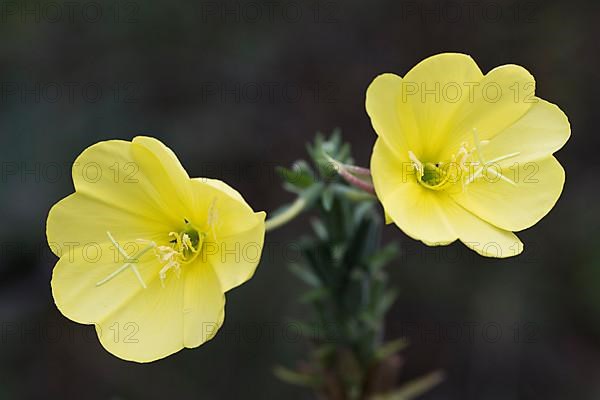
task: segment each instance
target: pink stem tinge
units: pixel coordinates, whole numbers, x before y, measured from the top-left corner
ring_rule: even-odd
[[[338,172],[343,179],[350,184],[360,189],[372,194],[375,194],[374,186],[371,184],[355,176],[351,173],[345,168],[338,168]],[[356,167],[367,171],[370,177],[370,171],[364,168]],[[366,175],[368,174],[363,174]]]
[[[344,168],[348,171],[352,173],[357,175],[366,176],[370,177],[371,175],[370,170],[367,168],[351,165],[345,165],[344,163]]]

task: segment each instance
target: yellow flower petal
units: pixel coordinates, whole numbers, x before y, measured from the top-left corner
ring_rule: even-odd
[[[142,168],[139,161],[134,155],[131,142],[116,140],[112,140],[98,143],[86,148],[73,164],[73,179],[76,191],[78,194],[87,196],[107,205],[150,220],[160,220],[167,217],[168,207],[165,207],[165,200],[159,196],[153,180],[152,173]]]
[[[190,178],[187,173],[172,150],[170,149],[157,139],[152,137],[138,136],[132,140],[132,144],[142,146],[152,153],[155,157],[159,165],[163,168],[165,173],[170,177],[170,182],[169,186],[174,186]]]
[[[224,320],[225,312],[224,308],[225,304],[224,290],[215,271],[209,264],[200,264],[190,268],[185,277],[184,298],[184,347],[191,348],[197,347],[214,337],[220,328]]]
[[[206,260],[214,269],[220,281],[224,291],[227,291],[242,284],[252,277],[258,265],[263,247],[265,230],[263,222],[266,214],[263,212],[257,214],[257,223],[251,228],[244,232],[240,232],[234,235],[226,237],[218,237],[216,241],[212,243],[207,243],[206,250]]]
[[[221,191],[233,198],[241,202],[246,205],[248,209],[252,209],[247,204],[241,194],[236,190],[224,182],[216,179],[204,178],[194,178],[193,181],[199,181],[206,184],[211,186],[216,189]]]
[[[195,190],[196,210],[208,209],[213,202],[218,213],[216,218],[215,235],[206,244],[206,249],[203,255],[208,263],[212,265],[225,292],[249,280],[253,275],[257,267],[263,247],[265,231],[264,221],[266,214],[262,212],[255,213],[238,192],[223,182],[216,180],[204,178],[197,178],[192,180]]]
[[[402,79],[388,73],[376,78],[367,92],[367,111],[379,137],[373,149],[371,169],[375,191],[383,206],[387,222],[390,218],[408,235],[429,244],[445,244],[458,238],[483,256],[506,257],[522,252],[522,244],[512,232],[530,227],[550,211],[563,190],[564,170],[551,154],[565,144],[570,134],[569,121],[559,108],[536,97],[534,78],[523,68],[514,64],[497,67],[484,76],[468,56],[457,54],[441,54],[422,61]]]
[[[384,216],[385,224],[387,225],[393,223],[393,219],[384,211]]]
[[[150,362],[163,358],[180,350],[184,347],[184,313],[184,289],[185,281],[174,276],[170,276],[164,288],[157,279],[150,283],[148,287],[130,299],[125,304],[103,319],[96,322],[96,330],[102,346],[113,355],[125,360],[140,362]]]
[[[51,248],[59,255],[60,250],[73,245],[81,246],[91,243],[108,243],[107,230],[121,240],[133,241],[139,238],[154,240],[159,236],[174,230],[180,225],[183,213],[173,189],[161,190],[159,177],[164,175],[159,168],[164,163],[159,163],[153,152],[144,149],[135,151],[131,142],[112,140],[95,144],[86,149],[75,161],[73,167],[73,177],[76,193],[62,200],[51,209],[47,222],[47,237]],[[174,165],[167,165],[172,169],[181,168],[177,161],[172,159],[170,153],[155,144],[153,140],[141,140],[156,146],[155,152],[159,152],[159,157],[167,158]],[[189,183],[183,183],[184,188]]]
[[[51,208],[47,221],[47,240],[52,251],[59,257],[64,253],[68,253],[72,247],[90,247],[98,243],[103,244],[110,243],[107,233],[108,229],[119,240],[133,245],[136,239],[143,238],[149,240],[160,241],[164,236],[164,232],[171,232],[173,228],[168,222],[134,214],[127,210],[123,209],[82,193],[77,192],[60,201]],[[110,201],[112,190],[105,194],[107,201]],[[156,209],[156,216],[161,214],[160,210]]]
[[[475,128],[479,140],[487,140],[499,133],[522,117],[538,100],[534,97],[535,87],[535,81],[532,75],[523,67],[515,65],[505,65],[490,70],[473,90],[473,99],[462,103],[448,127],[446,134],[447,142],[438,155],[442,159],[447,158],[458,150],[462,142],[473,143],[473,132]]]
[[[264,213],[255,213],[235,190],[217,180],[191,180],[172,151],[154,138],[139,137],[130,142],[118,141],[101,142],[85,150],[76,163],[73,173],[76,192],[56,204],[49,213],[47,233],[50,246],[60,258],[53,272],[52,285],[53,296],[58,307],[65,316],[82,323],[95,324],[102,344],[108,351],[124,359],[143,362],[159,359],[186,347],[196,347],[213,337],[221,325],[224,317],[225,291],[248,280],[255,271],[262,250],[264,235]],[[253,253],[241,251],[238,256],[252,254],[252,260],[217,262],[212,251],[222,243],[226,244],[225,253],[233,245],[253,246]]]
[[[483,160],[494,160],[499,159],[508,154],[519,153],[513,157],[496,163],[501,166],[512,166],[515,162],[524,163],[546,157],[561,148],[566,142],[570,136],[570,126],[566,115],[555,105],[538,98],[536,103],[530,108],[524,116],[495,136],[482,150]]]
[[[125,262],[111,243],[98,245],[94,243],[80,248],[74,248],[63,254],[53,271],[52,286],[53,296],[58,308],[64,315],[77,322],[87,324],[96,324],[102,344],[108,351],[121,358],[139,362],[148,362],[164,357],[186,347],[196,347],[213,337],[223,322],[224,314],[224,297],[220,282],[212,268],[207,263],[197,262],[184,266],[181,270],[181,275],[170,274],[162,285],[158,272],[162,266],[151,251],[139,258],[139,263],[135,265],[147,287],[143,288],[132,269],[127,269],[102,285],[97,285]],[[118,243],[133,255],[141,249],[141,245],[134,242]]]
[[[484,221],[476,216],[465,210],[455,203],[449,198],[442,199],[444,213],[461,241],[469,248],[486,257],[505,258],[520,254],[523,250],[523,244],[516,235],[509,231],[498,228]]]
[[[515,255],[521,252],[523,248],[522,244],[512,232],[500,229],[484,221],[462,208],[451,199],[446,192],[428,190],[419,185],[414,178],[406,180],[399,179],[398,171],[402,166],[383,142],[378,140],[374,148],[371,163],[371,167],[377,194],[385,209],[385,213],[408,235],[429,245],[443,245],[451,243],[458,238],[472,249],[483,255],[491,257],[507,257]]]
[[[192,200],[192,190],[189,176],[179,162],[177,158],[169,148],[156,139],[148,137],[135,137],[132,142],[132,151],[141,171],[151,178],[157,193],[164,202],[164,207],[177,215],[184,215],[188,212],[189,206]]]
[[[125,270],[104,285],[96,285],[125,263],[123,258],[111,243],[99,243],[90,242],[80,247],[74,248],[66,248],[54,269],[51,284],[54,301],[61,312],[70,319],[80,323],[89,324],[97,322],[124,305],[139,292],[146,290],[141,285],[132,269]],[[150,284],[152,280],[156,280],[160,266],[155,257],[150,253],[140,258],[140,263],[136,267],[145,283]],[[119,242],[122,247],[132,254],[136,253],[141,249],[138,243],[132,242]]]
[[[386,214],[408,235],[429,245],[440,245],[447,244],[457,239],[457,236],[449,224],[441,206],[439,198],[439,193],[427,190],[417,183],[414,175],[404,175],[398,172],[403,170],[406,164],[399,161],[385,143],[378,139],[373,150],[371,161],[371,168],[375,190],[384,207]]]
[[[535,224],[550,211],[557,201],[563,189],[565,175],[562,167],[554,157],[549,156],[540,160],[516,164],[514,168],[502,168],[502,174],[512,180],[514,184],[498,178],[494,173],[488,173],[487,177],[481,178],[467,185],[464,190],[451,196],[465,208],[487,221],[500,228],[512,231],[519,231],[527,228]],[[496,170],[490,166],[490,172]]]
[[[210,216],[214,223],[214,230],[218,237],[227,237],[240,232],[244,232],[254,227],[261,222],[261,218],[252,209],[241,196],[239,193],[225,183],[217,180],[206,178],[194,178],[191,182],[193,200],[191,208],[195,211],[194,216],[195,220],[209,220],[208,213],[212,211],[214,215]]]
[[[446,140],[446,135],[452,124],[453,117],[458,110],[469,104],[468,88],[465,84],[476,84],[484,78],[482,72],[470,56],[456,53],[445,53],[430,57],[420,62],[407,73],[403,80],[407,102],[417,122],[418,134],[422,144],[422,148],[410,149],[422,159],[426,159],[438,152],[441,146]]]
[[[196,347],[213,337],[223,323],[225,298],[215,275],[209,266],[197,263],[182,270],[182,276],[170,275],[162,287],[159,279],[150,282],[147,289],[138,292],[128,302],[97,323],[97,330],[102,345],[111,353],[123,359],[140,362],[150,362],[172,354],[186,347]]]
[[[376,77],[372,83],[368,86],[366,97],[366,109],[374,129],[381,139],[385,141],[389,147],[398,157],[408,159],[408,151],[411,149],[420,149],[421,141],[419,138],[415,120],[410,108],[406,103],[402,101],[402,79],[396,75],[387,73]]]

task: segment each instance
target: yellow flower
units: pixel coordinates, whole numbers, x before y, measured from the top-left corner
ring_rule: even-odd
[[[409,236],[430,245],[446,245],[458,239],[482,255],[493,257],[506,257],[518,254],[523,250],[523,245],[514,233],[532,226],[548,213],[560,196],[564,182],[564,170],[552,154],[563,146],[570,135],[570,127],[566,116],[557,106],[534,96],[535,81],[529,72],[517,65],[506,65],[495,68],[484,75],[468,55],[447,53],[427,58],[408,72],[404,78],[389,73],[378,76],[367,89],[366,108],[378,137],[373,150],[371,165],[374,187],[385,211],[388,222],[392,221]]]
[[[155,138],[137,137],[131,142],[116,140],[101,142],[86,149],[73,164],[75,193],[58,202],[50,211],[47,223],[47,237],[51,248],[60,259],[54,268],[51,285],[55,304],[65,316],[79,323],[95,325],[101,343],[111,353],[123,359],[141,362],[153,361],[174,353],[185,347],[194,348],[211,339],[220,327],[224,318],[225,292],[249,280],[256,269],[263,246],[265,213],[254,213],[238,192],[221,181],[203,178],[190,179],[172,151]]]

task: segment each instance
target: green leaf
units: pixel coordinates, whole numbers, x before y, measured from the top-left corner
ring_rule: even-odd
[[[307,387],[316,388],[320,387],[322,383],[319,377],[309,373],[303,373],[292,370],[282,366],[276,366],[273,371],[276,377],[285,382],[290,384]]]
[[[400,251],[397,243],[393,242],[388,244],[378,251],[371,256],[367,261],[373,274],[381,270],[382,268],[399,255]]]
[[[316,243],[315,246],[305,247],[301,247],[302,253],[313,271],[318,277],[323,286],[334,287],[336,286],[336,272],[332,267],[332,258],[330,253],[326,244],[322,243]]]
[[[309,187],[315,183],[316,177],[315,173],[306,161],[300,160],[294,163],[291,169],[283,167],[276,167],[276,173],[281,177],[284,182],[284,189],[297,193],[300,191]]]
[[[327,229],[321,220],[317,219],[318,218],[314,218],[310,220],[312,227],[312,228],[319,240],[324,241],[328,240],[329,236]]]
[[[325,288],[320,288],[314,289],[307,292],[302,295],[299,300],[302,303],[313,303],[321,301],[327,298],[329,294],[329,291]]]
[[[321,281],[310,269],[303,265],[295,263],[289,265],[289,270],[295,275],[308,285],[314,287],[321,287]]]
[[[296,330],[296,328],[300,331],[302,336],[315,340],[322,339],[323,335],[322,329],[321,325],[309,323],[298,320],[290,319],[289,321],[289,325],[290,329],[293,326]]]
[[[444,380],[444,374],[440,371],[436,371],[407,383],[399,389],[389,393],[372,397],[370,400],[412,400],[417,398],[432,389]]]
[[[322,362],[326,362],[330,359],[335,356],[337,348],[338,347],[334,344],[331,343],[327,343],[317,347],[313,352],[313,356]]]
[[[315,136],[314,143],[315,144],[309,143],[307,143],[306,148],[307,151],[313,160],[314,161],[318,156],[318,152],[320,152],[324,141],[324,137],[322,133],[318,131]]]
[[[314,203],[319,197],[323,189],[323,184],[318,182],[312,185],[306,189],[302,191],[299,195],[306,200],[307,206],[308,207],[312,206]]]
[[[365,202],[371,200],[373,201],[377,199],[375,196],[367,192],[339,183],[331,183],[329,186],[331,190],[340,195],[352,201],[357,202]]]
[[[309,286],[299,300],[311,306],[313,316],[310,323],[302,323],[313,344],[322,345],[308,360],[308,373],[283,369],[278,372],[291,383],[306,385],[314,384],[313,378],[325,379],[320,374],[325,371],[333,371],[340,375],[340,393],[349,398],[360,398],[364,392],[363,384],[374,361],[387,358],[403,349],[406,343],[403,339],[381,345],[385,314],[395,300],[395,292],[389,289],[389,280],[383,268],[399,254],[398,248],[394,243],[383,247],[381,243],[382,220],[381,211],[375,196],[355,188],[346,182],[332,166],[353,165],[350,145],[344,142],[340,129],[326,136],[319,132],[313,141],[306,145],[310,163],[298,160],[290,169],[278,170],[289,190],[297,193],[299,206],[288,211],[311,211],[319,215],[310,220],[313,232],[299,241],[304,263],[290,266],[290,270]],[[417,381],[399,391],[386,394],[406,400],[423,388],[423,382]],[[349,368],[353,359],[357,368]]]
[[[330,136],[330,140],[329,140],[337,149],[342,142],[341,143],[342,138],[341,134],[341,130],[339,127],[335,127],[337,128],[334,128]]]
[[[351,159],[350,154],[351,148],[349,143],[346,143],[337,151],[335,159],[345,164],[352,164],[353,162],[352,157]]]
[[[405,349],[409,344],[407,339],[403,338],[391,341],[390,341],[382,345],[376,350],[375,357],[378,360],[382,360],[386,359],[395,354]]]
[[[362,313],[358,314],[359,319],[370,329],[368,330],[376,330],[380,327],[381,323],[381,319],[367,311],[363,311]]]
[[[313,144],[307,144],[307,150],[321,177],[326,181],[335,181],[340,179],[335,169],[332,165],[326,154],[343,163],[352,162],[350,155],[350,148],[349,144],[343,142],[340,129],[335,129],[328,139],[325,139],[323,135],[318,133]]]
[[[379,217],[373,211],[373,202],[362,202],[355,206],[354,207],[354,215],[353,220],[355,224],[361,223],[363,219],[370,219],[373,224],[379,225],[380,221]]]
[[[331,209],[333,204],[334,196],[334,192],[329,188],[327,188],[323,190],[321,198],[322,205],[324,210],[328,212],[332,210]]]
[[[349,270],[355,266],[360,264],[365,259],[365,255],[367,254],[373,240],[372,234],[378,235],[377,232],[373,232],[370,226],[370,221],[363,219],[359,224],[353,235],[348,241],[347,250],[343,258],[342,262],[347,268]]]
[[[397,297],[397,290],[390,289],[384,293],[384,294],[380,299],[378,303],[375,311],[377,315],[382,317],[389,309],[395,301]]]

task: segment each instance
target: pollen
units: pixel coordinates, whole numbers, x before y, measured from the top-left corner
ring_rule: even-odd
[[[452,154],[449,161],[421,162],[412,151],[408,151],[408,155],[414,170],[417,174],[417,181],[426,188],[433,190],[438,190],[447,189],[451,183],[461,183],[461,187],[463,191],[469,184],[482,177],[500,179],[512,185],[516,185],[516,183],[502,173],[498,163],[518,156],[521,152],[515,152],[498,157],[488,161],[484,160],[482,149],[489,143],[489,140],[480,140],[477,128],[472,128],[472,135],[473,138],[472,143],[463,142],[456,153]]]
[[[131,256],[122,247],[114,238],[110,232],[106,232],[110,241],[126,262],[106,277],[96,283],[96,286],[100,286],[108,282],[123,272],[127,269],[131,269],[134,273],[140,284],[144,289],[148,288],[135,264],[139,264],[140,257],[152,250],[156,258],[158,259],[162,266],[158,273],[162,286],[164,287],[168,272],[173,270],[178,278],[181,273],[181,267],[194,261],[201,252],[207,234],[198,230],[186,219],[184,219],[185,224],[182,230],[178,232],[173,231],[168,234],[169,239],[168,244],[160,245],[153,241],[142,239],[137,239],[136,242],[144,245],[143,249]],[[214,231],[214,225],[212,221],[207,221],[210,229]]]

